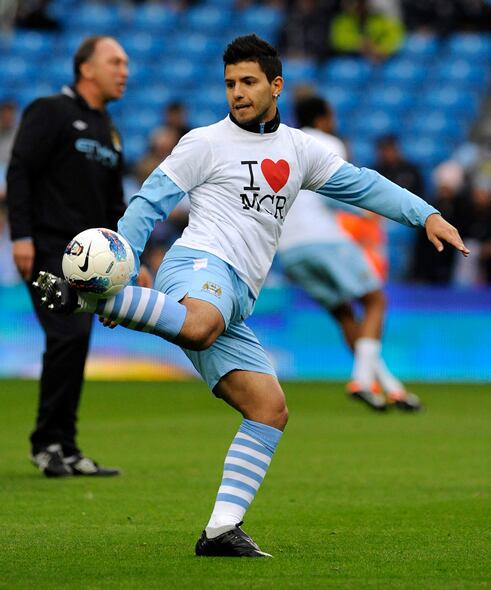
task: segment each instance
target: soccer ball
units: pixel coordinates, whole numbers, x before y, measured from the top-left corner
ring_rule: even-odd
[[[134,257],[130,246],[122,236],[111,230],[104,228],[93,228],[84,231],[75,236],[66,247],[62,262],[63,274],[70,285],[83,293],[99,298],[109,297],[119,292],[127,285],[134,270]]]

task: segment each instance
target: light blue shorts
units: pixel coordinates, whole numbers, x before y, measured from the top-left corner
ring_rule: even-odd
[[[373,270],[360,247],[352,242],[347,241],[340,243],[323,243],[294,247],[281,253],[280,260],[288,276],[297,283],[314,299],[328,309],[334,309],[344,303],[352,301],[382,287],[382,282]]]
[[[275,375],[275,371],[263,348],[250,328],[245,325],[244,321],[252,312],[255,300],[246,284],[241,280],[231,266],[211,253],[180,246],[173,246],[166,254],[157,274],[154,287],[178,301],[186,295],[209,302],[217,308],[224,318],[225,330],[209,348],[203,351],[183,350],[212,391],[222,376],[233,370],[244,370]]]

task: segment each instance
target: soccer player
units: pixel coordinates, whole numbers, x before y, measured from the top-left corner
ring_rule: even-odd
[[[288,276],[304,288],[306,292],[326,309],[339,324],[346,342],[354,354],[352,373],[347,389],[349,395],[364,402],[376,410],[385,410],[388,402],[406,410],[419,410],[421,405],[417,396],[406,391],[402,383],[388,369],[381,355],[381,338],[385,307],[385,299],[382,289],[382,281],[370,264],[361,248],[342,228],[337,221],[335,213],[329,209],[325,198],[310,191],[300,191],[299,197],[293,205],[284,224],[278,250],[281,262]],[[312,96],[298,101],[295,110],[296,118],[303,131],[324,144],[328,150],[346,159],[346,150],[342,141],[332,134],[335,126],[334,114],[326,101],[319,96]],[[380,382],[387,395],[387,399],[371,390],[375,382]],[[352,301],[359,301],[363,309],[362,318],[356,317]]]
[[[48,306],[58,311],[90,311],[103,317],[106,324],[116,322],[130,328],[153,333],[181,346],[215,395],[240,412],[244,418],[225,458],[224,471],[211,517],[196,545],[196,555],[268,557],[240,527],[246,511],[258,491],[287,422],[288,414],[284,395],[269,358],[244,320],[250,315],[273,258],[285,216],[300,189],[310,189],[381,213],[408,224],[425,226],[430,240],[441,250],[443,239],[467,255],[468,251],[455,228],[442,219],[438,212],[418,197],[402,190],[372,171],[355,168],[303,132],[281,124],[276,103],[283,87],[281,62],[275,49],[254,34],[232,40],[224,52],[224,79],[230,114],[219,123],[190,131],[148,179],[132,199],[117,227],[129,242],[138,260],[156,220],[164,219],[187,192],[190,202],[189,225],[165,257],[155,280],[156,290],[130,286],[112,298],[91,302],[84,299],[63,280],[49,273],[41,273],[36,283]]]

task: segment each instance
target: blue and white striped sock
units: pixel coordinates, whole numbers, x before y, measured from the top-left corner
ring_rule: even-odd
[[[206,529],[207,538],[212,538],[241,522],[245,513],[259,488],[269,467],[272,457],[282,435],[282,431],[270,426],[250,420],[244,419],[230,447],[225,460],[223,476],[213,511]]]
[[[130,329],[151,333],[172,341],[176,338],[182,328],[186,315],[186,307],[157,290],[135,286],[127,286],[118,294],[107,299],[99,299],[94,302],[85,299],[81,311],[90,311]]]

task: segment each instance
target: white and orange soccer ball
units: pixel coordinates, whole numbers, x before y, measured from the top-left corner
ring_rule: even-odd
[[[134,257],[131,248],[125,239],[118,233],[105,228],[93,228],[81,232],[73,238],[67,246],[62,261],[63,274],[70,285],[82,293],[99,298],[109,297],[121,291],[128,283],[134,270]]]

